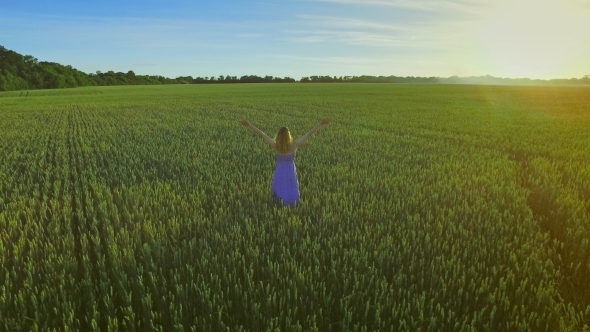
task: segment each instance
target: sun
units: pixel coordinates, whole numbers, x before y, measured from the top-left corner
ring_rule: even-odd
[[[493,10],[486,14],[486,18],[477,33],[475,42],[481,53],[483,64],[492,72],[506,77],[553,78],[566,78],[562,75],[580,70],[576,77],[582,77],[588,69],[587,60],[590,56],[589,38],[590,30],[589,20],[576,7],[574,2],[566,0],[511,0],[500,2]]]

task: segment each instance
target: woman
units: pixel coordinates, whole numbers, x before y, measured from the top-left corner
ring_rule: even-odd
[[[281,127],[278,132],[274,140],[269,137],[259,129],[252,125],[246,120],[237,121],[242,125],[251,129],[276,151],[277,165],[275,170],[271,188],[276,202],[283,205],[294,207],[299,201],[299,192],[298,181],[294,161],[296,149],[305,143],[306,140],[314,133],[330,123],[330,119],[326,118],[306,134],[296,140],[292,140],[290,132],[287,127]]]

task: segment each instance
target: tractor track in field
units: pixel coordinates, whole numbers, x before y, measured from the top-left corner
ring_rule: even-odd
[[[76,196],[75,185],[78,177],[73,173],[77,166],[75,163],[76,158],[75,155],[76,153],[73,141],[75,138],[75,121],[72,110],[69,110],[67,116],[67,130],[66,145],[68,157],[68,178],[70,186],[71,204],[72,213],[70,226],[74,239],[75,254],[77,262],[76,285],[79,285],[84,279],[85,272],[83,260],[83,252],[81,238],[82,235],[80,218],[78,214],[78,207],[79,203]],[[87,306],[85,301],[81,301],[80,305],[77,309],[75,316],[77,317],[80,324],[79,328],[83,330],[88,328],[91,326],[81,317],[87,312]]]
[[[72,213],[71,231],[74,236],[77,265],[76,284],[79,288],[77,290],[81,299],[86,299],[81,301],[76,315],[80,324],[80,330],[88,330],[91,326],[92,317],[87,317],[88,309],[86,293],[95,294],[94,286],[97,284],[99,273],[97,262],[98,257],[96,251],[92,249],[91,241],[88,240],[90,231],[88,223],[89,219],[87,190],[84,179],[85,164],[80,147],[83,133],[81,131],[82,117],[80,109],[73,107],[68,111],[67,118],[67,143],[69,175]],[[102,319],[99,326],[102,331],[106,326]],[[90,279],[90,285],[85,285],[87,277]],[[90,267],[88,268],[85,263],[86,259],[89,263]],[[85,252],[85,242],[88,250]],[[90,289],[85,289],[85,287],[90,287]]]
[[[47,212],[51,215],[48,217],[52,218],[54,214],[54,208],[52,201],[54,198],[58,182],[61,184],[62,190],[60,191],[63,196],[63,180],[55,174],[63,167],[62,161],[59,160],[58,152],[60,145],[60,137],[59,132],[62,125],[64,116],[62,112],[58,112],[60,113],[54,117],[50,127],[49,128],[45,153],[43,157],[44,164],[43,167],[47,176],[43,179],[45,183],[43,194],[47,197],[42,198],[47,208]],[[39,211],[39,215],[42,215],[41,211]],[[58,199],[61,201],[62,197]]]
[[[104,258],[104,262],[106,270],[106,275],[111,287],[116,284],[118,276],[112,271],[116,269],[112,262],[114,258],[109,251],[109,240],[110,238],[106,223],[108,216],[102,214],[100,206],[101,199],[92,184],[88,185],[89,204],[92,204],[95,215],[90,217],[99,219],[94,225],[96,228],[97,234],[101,239],[99,248],[93,250],[97,256],[102,254]],[[100,125],[87,120],[91,116],[96,115],[94,110],[86,110],[86,116],[81,118],[81,122],[84,128],[84,132],[90,143],[91,151],[91,156],[85,155],[90,160],[95,161],[95,164],[85,166],[95,166],[104,170],[108,170],[108,157],[103,154],[97,152],[96,144],[99,142],[101,137],[105,139],[104,131]],[[102,331],[108,329],[108,317],[117,316],[118,321],[123,322],[124,318],[122,310],[118,310],[124,302],[119,292],[116,292],[113,297],[115,312],[109,312],[103,301],[99,301],[99,309],[101,313],[101,318],[98,325]],[[84,169],[89,172],[89,177],[95,182],[99,182],[107,179],[97,179],[96,176],[100,177],[100,173],[97,174],[95,169]],[[94,275],[98,284],[102,279],[101,272],[97,263],[98,257],[94,265],[95,271]],[[103,298],[109,294],[103,294],[101,287],[96,287],[98,297]],[[114,146],[112,138],[106,137],[107,141]],[[101,253],[96,253],[97,249]]]

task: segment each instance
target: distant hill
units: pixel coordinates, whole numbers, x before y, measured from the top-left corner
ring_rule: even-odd
[[[104,73],[99,71],[88,74],[71,67],[52,62],[39,61],[31,55],[21,55],[0,45],[0,91],[39,89],[70,88],[84,86],[133,85],[186,84],[254,83],[289,83],[297,81],[289,77],[282,78],[270,76],[261,77],[256,75],[236,76],[202,77],[182,76],[174,79],[161,76],[137,75],[131,70],[126,73],[110,71]],[[363,76],[313,76],[300,78],[299,82],[304,83],[413,83],[438,84],[474,84],[497,85],[590,85],[590,74],[581,78],[542,80],[534,80],[526,78],[513,79],[488,76],[475,77],[459,77],[455,76],[447,78],[431,77]]]

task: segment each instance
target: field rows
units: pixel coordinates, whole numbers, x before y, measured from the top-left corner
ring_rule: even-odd
[[[581,330],[590,324],[590,253],[590,172],[587,128],[590,118],[587,88],[555,88],[384,85],[279,85],[124,87],[65,90],[64,94],[0,99],[0,260],[0,331],[50,330],[271,331],[362,331],[385,330],[530,331]],[[296,210],[274,207],[269,191],[275,157],[260,139],[236,123],[243,116],[272,136],[281,125],[288,125],[297,137],[326,116],[334,122],[309,140],[296,157],[302,201]]]

